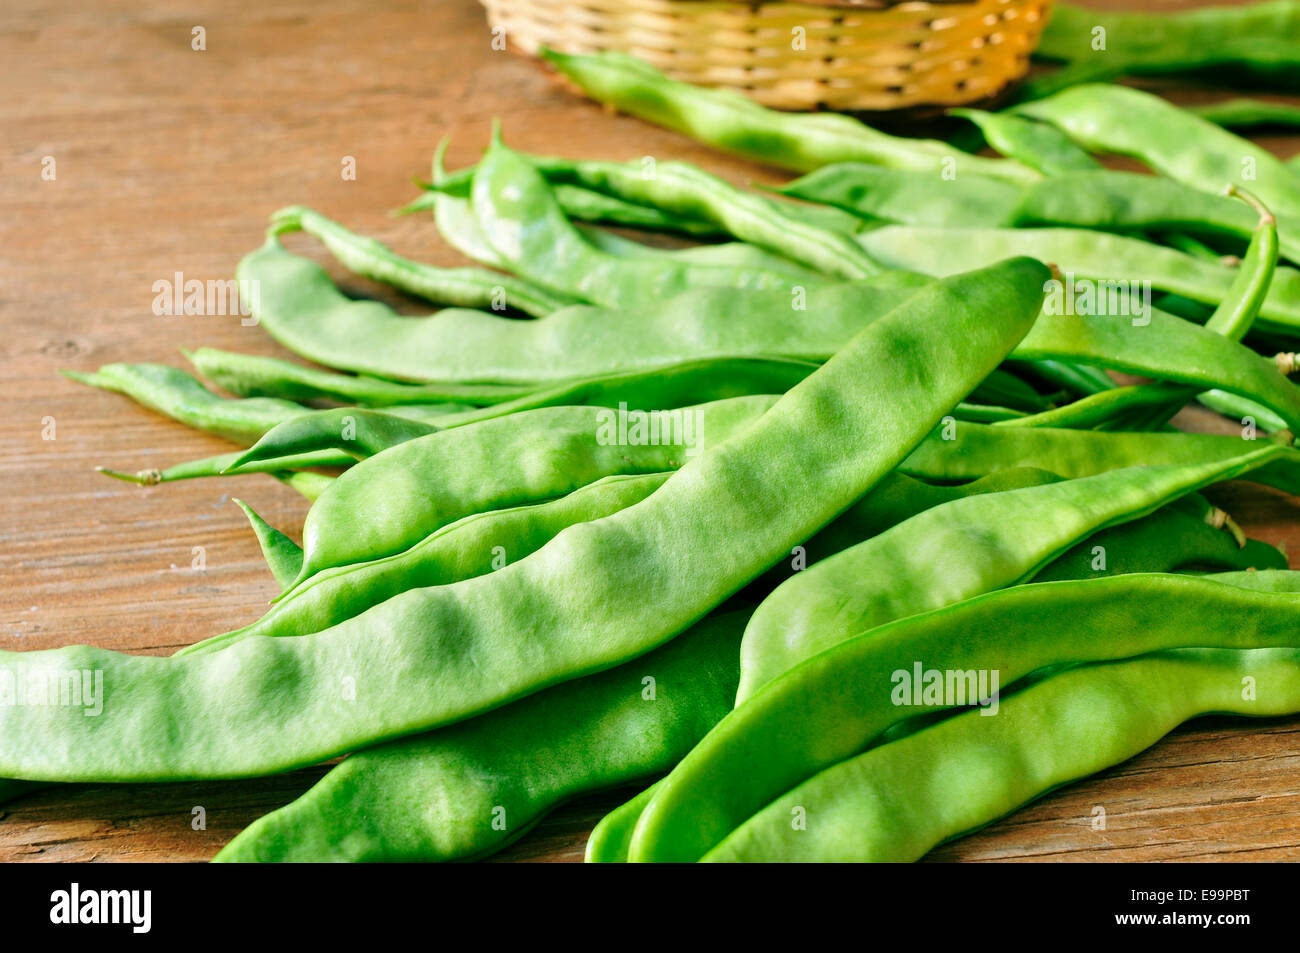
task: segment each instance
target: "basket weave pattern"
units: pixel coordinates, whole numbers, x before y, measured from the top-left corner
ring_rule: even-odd
[[[1048,16],[1051,0],[970,0],[966,2],[908,2],[877,7],[693,0],[483,0],[491,26],[503,28],[508,46],[533,54],[543,45],[568,53],[590,53],[615,50],[641,57],[677,80],[741,91],[764,105],[788,109],[882,110],[925,105],[956,105],[988,98],[1024,75]]]

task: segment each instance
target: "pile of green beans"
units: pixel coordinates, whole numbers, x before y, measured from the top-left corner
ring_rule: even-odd
[[[236,445],[212,457],[108,475],[143,484],[269,475],[311,501],[300,528],[271,526],[251,489],[237,498],[278,592],[261,618],[218,634],[200,633],[171,658],[140,657],[84,646],[0,654],[0,693],[54,670],[104,673],[103,711],[94,719],[69,706],[0,704],[0,801],[48,783],[200,780],[262,776],[346,756],[302,797],[258,820],[221,850],[217,861],[441,861],[483,858],[524,836],[550,810],[580,794],[637,783],[643,790],[600,822],[587,843],[587,861],[912,861],[1054,789],[1124,760],[1197,714],[1284,715],[1300,712],[1300,583],[1281,548],[1248,535],[1200,492],[1241,479],[1300,496],[1300,389],[1300,180],[1295,167],[1229,130],[1296,122],[1286,105],[1240,99],[1190,110],[1098,78],[1232,63],[1274,80],[1298,66],[1289,36],[1296,3],[1168,17],[1084,13],[1062,3],[1041,51],[1066,66],[1031,83],[1014,108],[953,110],[999,157],[881,133],[846,115],[774,113],[737,94],[676,83],[632,56],[544,53],[550,63],[595,100],[800,177],[772,187],[743,186],[671,157],[618,161],[521,154],[495,128],[481,160],[449,173],[444,139],[419,197],[401,210],[476,264],[449,268],[417,262],[305,205],[284,206],[236,269],[253,322],[293,356],[189,348],[193,373],[159,363],[116,363],[66,376]],[[896,694],[899,672],[975,676],[958,694]],[[1231,422],[1225,434],[1181,432],[1174,415],[1197,402]],[[353,274],[412,298],[410,309],[350,294]],[[1106,26],[1112,46],[1104,66],[1082,44],[1083,24]],[[1242,44],[1245,23],[1279,33],[1257,49]],[[1136,158],[1150,174],[1104,168],[1105,154]],[[1077,283],[1098,295],[1060,305]]]

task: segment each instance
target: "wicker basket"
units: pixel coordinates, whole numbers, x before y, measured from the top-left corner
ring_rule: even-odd
[[[775,108],[877,111],[929,105],[949,106],[990,99],[1025,74],[1049,12],[1051,0],[937,0],[933,2],[891,2],[884,0],[810,0],[800,3],[695,0],[483,0],[491,26],[503,28],[509,47],[534,54],[542,44],[571,54],[618,50],[643,58],[679,81],[738,90],[764,104]]]

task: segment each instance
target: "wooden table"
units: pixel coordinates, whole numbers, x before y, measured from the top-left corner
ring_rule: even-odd
[[[491,49],[481,11],[471,0],[374,4],[363,0],[270,0],[190,4],[184,11],[136,0],[101,0],[89,6],[14,0],[0,22],[0,118],[0,395],[5,411],[0,417],[0,648],[26,651],[77,642],[158,655],[257,618],[275,590],[232,495],[239,493],[276,525],[298,529],[306,503],[268,477],[207,480],[143,489],[92,473],[95,464],[130,470],[224,452],[230,445],[58,376],[58,368],[91,369],[111,361],[183,362],[177,348],[205,345],[266,354],[284,354],[263,332],[229,317],[156,317],[152,284],[180,272],[187,278],[228,278],[239,256],[259,243],[267,213],[289,203],[307,203],[419,260],[458,264],[426,218],[391,219],[387,212],[415,196],[410,176],[425,174],[435,142],[450,133],[452,166],[473,161],[497,115],[516,148],[578,156],[629,158],[649,154],[688,159],[737,181],[775,176],[633,119],[610,115],[554,86],[534,63]],[[1198,723],[1111,772],[1046,798],[988,830],[935,852],[936,860],[1296,859],[1300,846],[1300,719],[1250,724],[1225,719]],[[297,796],[324,773],[318,768],[261,780],[192,784],[54,787],[0,808],[0,860],[205,860],[251,820]],[[593,821],[630,791],[586,799],[555,814],[502,858],[577,861]],[[1240,484],[1213,495],[1254,535],[1300,552],[1296,500]],[[349,291],[385,293],[330,266]],[[1104,832],[1090,826],[1097,805],[1109,816]],[[1284,155],[1300,147],[1295,139],[1268,142]],[[206,828],[192,829],[195,807],[205,808]],[[203,27],[204,50],[193,50],[194,27]],[[341,174],[351,156],[356,178]]]

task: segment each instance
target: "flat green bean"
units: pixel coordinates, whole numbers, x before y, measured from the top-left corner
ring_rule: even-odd
[[[1014,161],[974,157],[940,141],[895,137],[879,132],[849,117],[832,113],[786,113],[768,109],[735,92],[697,87],[671,80],[648,64],[624,54],[610,52],[587,56],[563,54],[546,48],[541,54],[591,97],[637,117],[676,130],[710,146],[772,166],[806,172],[834,162],[855,161],[891,167],[936,172],[948,166],[957,174],[977,173],[1015,182],[1034,181],[1038,174]]]
[[[378,303],[346,299],[312,260],[292,255],[275,243],[244,259],[240,273],[260,281],[259,315],[268,331],[293,350],[311,359],[354,370],[413,380],[532,387],[669,366],[685,361],[732,357],[781,357],[824,360],[870,320],[891,309],[915,291],[918,282],[907,284],[897,279],[807,286],[794,296],[787,290],[743,290],[704,287],[615,314],[603,307],[574,306],[533,321],[519,321],[474,310],[449,309],[425,318],[400,317]],[[824,320],[807,321],[808,310],[823,316]]]
[[[1251,441],[1235,436],[1178,432],[1158,433],[1105,432],[1043,427],[1013,427],[954,421],[936,428],[898,467],[903,474],[935,482],[959,482],[977,479],[1001,469],[1032,466],[1070,479],[1128,467],[1202,463],[1233,458],[1250,449]],[[1252,480],[1294,494],[1300,493],[1300,472],[1285,458],[1253,472]]]
[[[1285,555],[1269,544],[1251,538],[1240,543],[1233,532],[1240,532],[1223,513],[1194,494],[1138,520],[1108,528],[1077,544],[1045,567],[1032,578],[1035,583],[1130,573],[1220,570],[1282,570],[1288,568]]]
[[[850,280],[876,275],[880,269],[850,236],[800,218],[799,206],[777,201],[759,192],[739,189],[722,179],[686,162],[658,161],[651,165],[587,160],[570,164],[572,175],[580,177],[583,184],[627,200],[665,209],[679,216],[712,222],[726,233],[823,274]]]
[[[324,399],[381,407],[427,403],[462,402],[466,404],[496,404],[526,396],[536,390],[534,386],[433,384],[402,383],[364,375],[343,374],[302,365],[281,359],[202,347],[184,354],[202,376],[229,392],[244,397],[272,396],[298,400]]]
[[[582,186],[561,182],[553,184],[554,196],[567,217],[575,221],[606,224],[647,230],[673,232],[704,238],[723,234],[717,226],[710,223],[682,218],[654,207],[636,204]],[[424,193],[399,210],[397,214],[408,214],[425,211],[436,211],[440,186],[430,184]],[[463,193],[452,191],[458,198],[468,198],[468,190]]]
[[[617,408],[621,406],[661,409],[672,409],[737,397],[784,393],[817,369],[818,363],[804,360],[772,357],[755,358],[728,357],[685,361],[647,371],[602,375],[547,387],[507,402],[443,417],[436,421],[440,427],[449,428],[546,407],[586,405]]]
[[[481,230],[468,198],[459,198],[439,191],[428,193],[433,196],[435,224],[440,234],[447,243],[470,259],[492,266],[505,269],[508,265],[489,242]],[[435,185],[441,185],[448,177],[444,163],[449,138],[444,137],[436,148],[432,163],[432,178]]]
[[[1098,426],[1114,420],[1126,413],[1140,408],[1166,408],[1171,399],[1184,395],[1184,388],[1176,385],[1126,385],[1101,392],[1046,411],[996,422],[1005,426],[1047,427],[1084,429]]]
[[[620,402],[630,406],[668,409],[741,395],[784,393],[818,367],[814,362],[777,358],[728,358],[688,361],[651,371],[599,376],[541,388],[519,385],[498,388],[514,394],[506,400],[498,392],[490,406],[439,416],[435,422],[444,428],[539,407],[588,404],[617,407]],[[480,385],[408,385],[326,372],[279,360],[204,348],[194,353],[192,358],[208,377],[235,394],[293,394],[301,399],[324,398],[350,400],[382,407],[416,401],[425,395],[435,399],[449,391],[477,389]]]
[[[787,274],[817,284],[825,278],[781,256],[765,251],[757,246],[742,242],[729,242],[689,246],[682,248],[663,248],[626,238],[604,230],[583,228],[582,233],[592,245],[604,252],[622,257],[657,257],[680,260],[699,264],[749,268]]]
[[[362,462],[344,473],[310,509],[303,526],[304,563],[299,583],[323,569],[371,560],[403,551],[438,528],[470,514],[559,497],[604,476],[619,473],[655,473],[678,469],[693,456],[745,430],[778,401],[774,395],[735,398],[672,411],[614,411],[593,407],[544,408],[446,430],[398,444]]]
[[[308,470],[272,472],[271,475],[313,503],[333,481],[336,477]]]
[[[888,266],[939,276],[974,267],[1013,254],[1030,254],[1056,265],[1065,274],[1093,283],[1104,293],[1109,287],[1128,294],[1130,289],[1151,288],[1176,292],[1192,299],[1218,305],[1228,294],[1236,272],[1170,249],[1125,236],[1065,228],[973,229],[948,229],[905,226],[887,226],[865,233],[858,238],[874,256]],[[1261,322],[1294,336],[1300,328],[1300,271],[1279,267],[1261,313]]]
[[[1300,107],[1284,102],[1242,98],[1236,98],[1189,108],[1193,113],[1221,127],[1232,129],[1252,129],[1260,127],[1275,127],[1300,128]]]
[[[397,444],[438,432],[443,429],[434,424],[408,420],[383,412],[350,407],[322,410],[295,417],[272,429],[250,448],[231,463],[229,470],[237,471],[247,464],[325,450],[336,450],[358,459],[365,459]]]
[[[506,561],[515,562],[537,549],[565,527],[609,515],[645,498],[667,479],[667,473],[607,477],[550,502],[475,514],[439,529],[404,552],[373,561],[322,571],[287,598],[276,602],[261,619],[238,630],[213,637],[181,650],[178,655],[209,651],[250,636],[287,637],[323,630],[407,590],[454,582],[498,569]],[[931,507],[966,496],[1040,484],[1057,477],[1029,468],[1002,471],[961,486],[933,486],[896,473],[886,476],[876,487],[797,549],[801,560],[810,564],[872,536]],[[773,571],[758,583],[765,593],[784,576]]]
[[[612,515],[648,497],[666,481],[668,473],[607,476],[564,496],[546,502],[471,514],[436,530],[405,551],[371,561],[321,571],[284,598],[277,600],[262,618],[242,628],[205,639],[175,653],[179,656],[213,651],[250,637],[286,638],[320,632],[408,590],[446,585],[492,572],[534,553],[567,527]],[[299,549],[295,577],[300,572],[302,557]]]
[[[600,820],[589,836],[585,850],[584,863],[626,863],[632,833],[643,809],[653,796],[657,786],[657,782],[643,790],[631,799],[613,810]]]
[[[957,485],[938,485],[926,483],[896,471],[883,479],[865,496],[791,553],[801,566],[810,566],[851,546],[873,537],[922,512],[949,502],[978,494],[993,493],[1057,481],[1057,475],[1032,467],[1020,467],[996,471],[973,481]],[[795,559],[778,565],[766,580],[775,583],[789,575],[795,564]]]
[[[291,584],[300,572],[302,563],[302,549],[285,534],[269,524],[246,503],[237,498],[232,501],[240,507],[252,527],[267,566],[276,582],[282,589]]]
[[[1260,571],[1244,571],[1217,573],[1206,577],[1208,579],[1239,587],[1262,592],[1291,593],[1300,592],[1300,571],[1288,570],[1262,570]]]
[[[1016,160],[1048,176],[1100,168],[1100,163],[1053,126],[1032,121],[1008,112],[994,113],[976,109],[949,109],[950,114],[966,118],[977,126],[988,144],[1003,156]],[[1001,223],[1000,219],[995,222],[987,220],[970,224],[987,225]]]
[[[692,288],[709,287],[773,289],[789,293],[800,286],[785,274],[745,268],[698,264],[664,258],[625,258],[600,252],[567,220],[541,174],[525,159],[509,150],[496,137],[475,171],[470,204],[482,234],[511,270],[540,284],[610,308],[631,308],[649,301],[660,301]]]
[[[1009,223],[1019,227],[1064,226],[1117,231],[1171,229],[1250,240],[1259,219],[1245,204],[1156,176],[1110,170],[1064,174],[1027,191]],[[1288,221],[1280,225],[1280,238],[1287,258],[1300,262],[1300,221]],[[1209,252],[1216,261],[1221,257]]]
[[[232,469],[244,452],[237,451],[185,462],[164,468],[146,468],[133,472],[120,471],[104,467],[96,467],[96,471],[113,478],[142,485],[149,486],[189,479],[262,473],[277,475],[283,471],[316,467],[347,467],[355,463],[355,458],[346,453],[326,450],[250,462]]]
[[[870,628],[1026,581],[1076,543],[1110,526],[1140,518],[1190,492],[1224,480],[1234,479],[1282,458],[1300,464],[1300,453],[1271,445],[1236,458],[1204,464],[1126,468],[1077,479],[956,500],[925,511],[876,536],[836,554],[791,577],[759,606],[748,626],[741,652],[741,684],[736,704],[743,703],[763,685],[807,659]]]
[[[80,383],[125,395],[144,406],[188,426],[242,443],[252,443],[273,427],[311,409],[291,401],[268,397],[254,397],[232,400],[215,395],[187,372],[167,365],[114,363],[106,365],[91,373],[63,370],[64,375]]]
[[[261,818],[234,839],[215,858],[216,862],[389,861],[446,861],[486,856],[520,837],[555,806],[569,798],[666,771],[729,711],[737,674],[735,652],[748,612],[741,610],[714,614],[665,646],[612,670],[564,683],[477,718],[422,735],[391,742],[353,754],[293,803]]]
[[[642,157],[639,163],[621,163],[516,153],[537,169],[557,193],[566,186],[595,190],[611,198],[616,194],[641,195],[649,186],[627,181],[632,172],[653,178],[657,169],[653,157]],[[777,214],[792,214],[805,223],[827,230],[851,235],[865,227],[859,216],[831,207],[798,203],[778,203]],[[468,199],[476,166],[470,166],[445,175],[439,184],[427,187]],[[757,205],[756,209],[766,215],[767,205]],[[734,188],[723,182],[725,189]]]
[[[376,240],[361,236],[305,206],[290,206],[272,214],[272,227],[279,233],[302,230],[321,241],[336,259],[352,271],[431,302],[466,308],[484,308],[496,311],[513,308],[539,317],[574,303],[572,299],[558,295],[512,276],[477,268],[440,268],[403,258]]]
[[[865,219],[907,224],[976,227],[1007,223],[1020,200],[1022,189],[1010,183],[986,176],[971,174],[946,179],[930,171],[900,170],[854,162],[827,165],[776,189],[781,194],[811,202],[822,203],[846,210]]]
[[[1011,422],[1011,425],[1050,426],[1112,426],[1135,415],[1162,425],[1196,394],[1198,389],[1166,384],[1153,384],[1111,390],[1087,397],[1063,408]],[[1227,295],[1205,322],[1205,330],[1235,341],[1241,340],[1250,329],[1268,292],[1278,257],[1278,233],[1272,216],[1250,196],[1244,195],[1243,201],[1255,205],[1259,220],[1245,258]],[[1258,417],[1262,410],[1265,429],[1284,430],[1288,425],[1284,418],[1244,396],[1240,387],[1232,395],[1215,388],[1208,392],[1214,404],[1235,415]]]
[[[1201,190],[1218,193],[1229,183],[1252,190],[1275,214],[1300,217],[1300,181],[1270,152],[1152,94],[1125,86],[1097,84],[1073,87],[1051,97],[1016,107],[1019,113],[1053,124],[1090,151],[1126,155],[1139,159],[1162,175]]]

